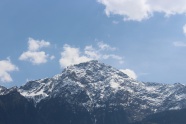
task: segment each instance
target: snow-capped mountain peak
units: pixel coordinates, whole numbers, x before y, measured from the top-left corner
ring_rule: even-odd
[[[108,66],[102,63],[97,62],[99,61],[91,60],[93,61],[78,64],[76,65],[70,66],[64,69],[61,74],[55,75],[54,77],[50,78],[42,79],[34,81],[30,81],[19,89],[20,93],[24,96],[35,99],[36,102],[39,102],[40,100],[45,98],[49,96],[56,96],[60,95],[61,90],[59,89],[69,86],[74,87],[74,90],[70,92],[73,92],[75,90],[78,90],[79,87],[82,91],[82,88],[88,87],[88,86],[93,88],[102,87],[102,88],[108,85],[114,89],[118,88],[119,86],[120,85],[113,80],[121,80],[118,82],[122,82],[125,78],[126,79],[130,78],[127,75],[120,71],[110,66]]]
[[[181,84],[161,84],[157,83],[141,82],[130,78],[125,74],[117,69],[94,60],[92,61],[70,66],[64,69],[61,74],[55,75],[54,77],[32,81],[27,82],[24,86],[20,87],[18,90],[21,94],[27,98],[34,100],[36,104],[42,100],[47,98],[49,99],[58,97],[64,99],[68,102],[72,104],[78,104],[85,107],[88,111],[92,111],[92,109],[103,107],[106,105],[108,105],[112,107],[116,106],[120,106],[127,110],[130,108],[131,115],[136,119],[137,115],[145,116],[144,113],[148,114],[172,109],[178,109],[186,107],[186,86]]]

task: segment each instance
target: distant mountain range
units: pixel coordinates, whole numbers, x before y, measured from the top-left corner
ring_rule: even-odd
[[[27,82],[26,84],[20,87],[15,87],[8,89],[4,87],[0,86],[0,124],[182,124],[186,123],[186,119],[184,115],[186,115],[186,86],[178,83],[174,84],[165,84],[146,82],[141,82],[131,78],[122,72],[112,67],[94,60],[88,62],[82,63],[65,68],[62,73],[50,78],[41,79]]]

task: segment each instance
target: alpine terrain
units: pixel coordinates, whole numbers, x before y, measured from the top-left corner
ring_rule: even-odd
[[[174,84],[164,84],[148,82],[141,82],[131,78],[122,72],[112,67],[99,62],[95,60],[70,66],[66,68],[59,74],[51,78],[46,78],[28,82],[24,85],[20,87],[15,87],[8,89],[4,87],[0,86],[0,124],[127,124],[131,123],[140,124],[180,124],[186,121],[186,119],[182,116],[177,116],[186,114],[186,91],[186,86],[178,83]],[[179,119],[174,121],[175,114]]]

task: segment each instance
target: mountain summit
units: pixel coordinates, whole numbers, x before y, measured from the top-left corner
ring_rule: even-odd
[[[104,64],[94,60],[92,61],[71,66],[70,66],[64,69],[62,73],[54,76],[55,77],[50,78],[42,79],[34,81],[30,81],[20,88],[19,90],[22,95],[28,98],[32,98],[34,99],[36,103],[43,99],[47,97],[55,97],[59,96],[63,97],[63,95],[67,96],[67,92],[69,92],[71,96],[74,95],[81,93],[82,91],[86,93],[86,94],[90,100],[104,99],[110,96],[108,95],[114,92],[115,92],[120,88],[122,87],[119,84],[130,78],[127,75],[112,67]],[[65,93],[64,91],[65,89],[66,91]]]
[[[61,74],[55,75],[54,77],[50,78],[41,79],[27,82],[27,83],[19,88],[17,88],[17,92],[23,97],[29,101],[34,103],[33,104],[39,113],[43,113],[43,118],[52,116],[47,112],[54,112],[53,116],[57,113],[59,113],[55,116],[63,115],[70,112],[69,116],[74,118],[69,118],[67,117],[60,121],[67,124],[71,124],[73,119],[83,118],[79,123],[84,124],[110,124],[114,123],[119,124],[123,124],[123,122],[132,122],[140,120],[147,116],[151,114],[168,110],[175,110],[179,109],[186,108],[186,86],[181,84],[165,84],[141,82],[131,78],[122,72],[117,69],[94,60],[91,61],[70,66],[64,69]],[[2,96],[4,91],[8,92],[5,94],[11,93],[10,90],[0,86],[0,92]],[[48,122],[54,123],[51,118]],[[82,114],[86,118],[79,117]]]

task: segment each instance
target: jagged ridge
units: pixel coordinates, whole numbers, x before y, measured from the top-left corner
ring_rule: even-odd
[[[150,114],[167,110],[186,108],[186,86],[178,83],[172,85],[170,84],[148,83],[141,82],[130,78],[122,72],[110,66],[104,64],[94,60],[91,61],[75,65],[65,68],[62,73],[55,76],[51,78],[42,79],[34,81],[30,81],[23,86],[17,89],[21,95],[29,99],[33,99],[36,105],[42,101],[42,100],[54,98],[60,98],[64,100],[73,105],[74,104],[86,108],[88,112],[93,112],[98,109],[107,107],[114,108],[112,109],[119,107],[126,111],[132,121],[139,120],[146,116]]]

